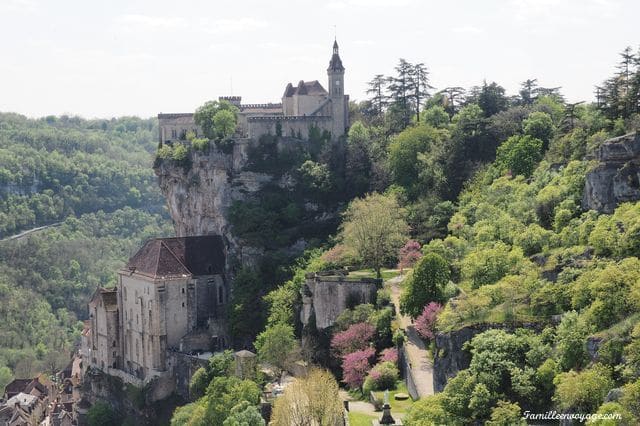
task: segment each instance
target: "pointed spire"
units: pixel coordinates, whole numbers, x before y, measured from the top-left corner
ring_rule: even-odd
[[[329,66],[328,71],[344,71],[344,67],[343,67],[341,59],[339,55],[339,49],[338,45],[337,40],[334,40],[333,49],[333,53]]]

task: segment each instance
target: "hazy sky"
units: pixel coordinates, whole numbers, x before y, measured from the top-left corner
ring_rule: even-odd
[[[230,94],[243,96],[243,102],[278,102],[287,82],[318,79],[326,88],[326,72],[336,25],[341,57],[346,68],[345,89],[353,99],[364,99],[367,81],[377,73],[390,74],[401,56],[411,62],[425,62],[431,73],[431,83],[438,88],[456,85],[467,87],[492,79],[514,94],[522,80],[535,77],[545,87],[561,86],[570,101],[592,100],[593,86],[612,74],[619,53],[626,45],[640,46],[640,0],[461,0],[431,1],[409,0],[256,1],[72,0],[0,0],[0,111],[13,111],[32,116],[68,113],[94,118],[127,115],[151,116],[161,112],[189,112],[207,100]]]

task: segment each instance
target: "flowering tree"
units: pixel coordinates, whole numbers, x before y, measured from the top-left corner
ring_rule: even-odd
[[[398,360],[398,350],[395,348],[385,348],[381,353],[378,359],[380,363],[385,362],[391,362],[395,364],[397,364]]]
[[[367,348],[372,340],[376,332],[375,327],[367,323],[363,322],[361,323],[353,324],[346,330],[334,335],[331,341],[331,349],[336,356],[343,356],[350,353]]]
[[[408,240],[407,242],[399,251],[398,260],[399,258],[398,268],[402,271],[406,268],[411,268],[422,256],[421,250],[421,245],[417,241],[413,240]]]
[[[372,348],[368,348],[348,354],[343,357],[342,365],[343,375],[343,382],[347,384],[352,389],[357,389],[361,387],[368,373],[371,369],[370,361],[375,355],[375,350]]]
[[[415,322],[415,326],[416,330],[421,337],[427,339],[433,339],[434,337],[435,325],[437,317],[443,308],[441,304],[434,302],[432,302],[425,306],[422,313],[418,317]]]

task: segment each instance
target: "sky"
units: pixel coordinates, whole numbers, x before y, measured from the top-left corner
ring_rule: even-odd
[[[508,94],[516,94],[521,82],[534,77],[544,87],[560,87],[569,101],[592,101],[594,86],[613,74],[619,53],[627,46],[640,47],[640,0],[309,0],[267,1],[171,0],[0,0],[0,111],[21,113],[31,117],[72,114],[92,119],[128,115],[150,117],[162,112],[189,112],[217,96],[240,95],[244,103],[279,102],[287,82],[318,79],[326,88],[326,72],[336,34],[345,71],[345,90],[354,100],[365,100],[367,83],[376,74],[390,75],[399,58],[428,66],[432,85],[439,89],[451,86],[468,87],[494,81],[506,88]]]

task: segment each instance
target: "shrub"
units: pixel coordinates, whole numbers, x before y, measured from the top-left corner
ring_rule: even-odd
[[[331,341],[331,348],[334,354],[341,356],[357,351],[365,349],[371,342],[376,332],[375,327],[370,324],[362,322],[362,323],[354,324],[344,331],[334,335]]]
[[[364,383],[363,388],[364,393],[367,393],[373,390],[386,390],[395,388],[399,375],[398,369],[393,362],[382,362],[373,367],[369,373]]]
[[[434,334],[436,327],[436,321],[439,314],[443,308],[441,304],[434,302],[430,302],[424,309],[420,316],[416,319],[415,326],[417,332],[422,338],[431,340],[435,337]]]

